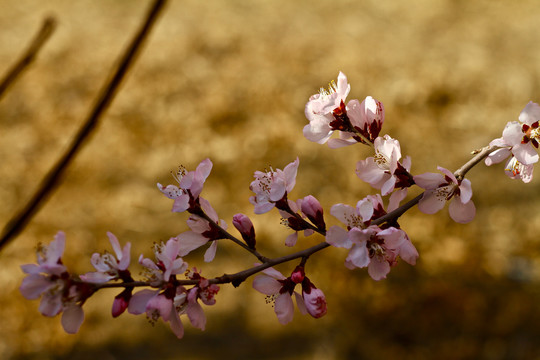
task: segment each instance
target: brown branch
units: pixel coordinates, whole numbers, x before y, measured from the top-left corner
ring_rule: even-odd
[[[52,17],[46,17],[41,28],[34,38],[28,49],[23,55],[9,70],[0,82],[0,100],[6,91],[16,80],[22,73],[35,59],[39,51],[52,34],[56,26],[56,20]]]
[[[141,47],[148,35],[158,16],[165,4],[167,0],[155,0],[148,13],[144,22],[133,38],[129,46],[123,54],[118,66],[113,75],[105,84],[98,96],[97,100],[86,120],[71,143],[67,150],[44,178],[41,182],[39,187],[32,197],[22,210],[13,217],[4,228],[0,241],[0,250],[12,239],[21,232],[45,201],[52,193],[59,180],[91,134],[98,124],[101,117],[112,101],[123,79],[133,63]]]
[[[457,170],[454,173],[454,174],[458,180],[464,178],[467,172],[484,159],[491,153],[500,148],[499,147],[493,146],[487,146],[476,152],[474,152],[475,156]],[[399,218],[403,214],[415,205],[420,201],[424,193],[423,191],[422,193],[413,199],[401,206],[381,217],[377,219],[372,222],[373,224],[378,225],[391,220]]]
[[[232,274],[225,274],[208,280],[210,284],[223,284],[230,283],[234,286],[237,287],[249,277],[257,273],[270,267],[296,259],[302,258],[306,259],[313,254],[330,246],[326,241],[320,243],[309,248],[292,253],[278,258],[268,259],[263,263],[239,272]],[[463,178],[467,172],[499,147],[487,146],[476,152],[474,157],[453,173],[457,177]],[[391,212],[372,221],[372,224],[378,225],[388,221],[396,219],[419,202],[423,195],[423,193]],[[96,285],[96,289],[102,288],[133,287],[150,286],[150,282],[138,281],[126,283],[112,283]],[[177,280],[178,285],[197,285],[200,280]],[[326,232],[316,228],[313,230],[326,237]],[[157,287],[163,286],[159,284]]]
[[[213,284],[231,283],[236,287],[238,286],[249,277],[269,267],[296,259],[305,257],[306,258],[317,252],[330,246],[327,242],[323,242],[311,247],[282,257],[271,259],[264,263],[234,274],[228,274],[209,280]],[[457,170],[455,171],[454,175],[459,178],[463,178],[465,174],[481,161],[486,158],[489,154],[498,149],[498,147],[491,146],[487,146],[475,153],[476,155]],[[378,225],[391,220],[396,219],[419,202],[422,197],[423,193],[391,212],[373,221],[372,224]],[[315,230],[324,236],[326,232]]]

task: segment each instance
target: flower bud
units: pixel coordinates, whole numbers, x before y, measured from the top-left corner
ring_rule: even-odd
[[[318,200],[312,195],[308,195],[302,200],[301,209],[302,211],[312,223],[316,226],[321,230],[325,231],[325,224],[323,214],[323,209]]]
[[[112,311],[112,315],[113,317],[117,317],[123,313],[127,308],[129,304],[129,302],[132,296],[132,289],[128,288],[126,288],[126,289],[116,296],[113,302]]]
[[[298,265],[292,273],[291,276],[291,280],[295,283],[297,284],[302,282],[304,279],[305,275],[303,266]]]
[[[255,236],[255,231],[252,223],[248,216],[240,213],[233,216],[233,224],[240,233],[242,237],[246,243],[251,249],[255,249],[255,243],[256,245]]]
[[[324,293],[319,289],[312,284],[307,277],[302,284],[302,295],[307,312],[314,318],[319,318],[323,316],[327,313],[327,305]]]

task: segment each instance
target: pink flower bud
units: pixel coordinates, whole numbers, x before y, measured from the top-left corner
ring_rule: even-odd
[[[112,315],[113,317],[117,317],[120,315],[128,308],[129,302],[132,296],[132,289],[126,288],[126,289],[116,296],[113,302],[112,311]]]
[[[325,231],[325,224],[323,214],[323,209],[318,200],[312,195],[308,195],[302,200],[301,209],[302,211],[312,223],[320,229]]]
[[[311,283],[309,289],[304,289],[302,295],[307,310],[310,315],[315,318],[319,318],[323,316],[327,313],[327,305],[325,297],[323,292],[312,284]]]
[[[303,266],[299,266],[301,265],[297,266],[291,275],[291,280],[295,283],[297,284],[302,282],[304,279],[305,275]]]
[[[233,224],[240,233],[242,237],[248,246],[253,249],[255,248],[255,231],[252,223],[248,216],[240,213],[233,216]]]

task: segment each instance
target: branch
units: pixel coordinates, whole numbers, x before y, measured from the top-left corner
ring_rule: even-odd
[[[472,153],[477,154],[461,167],[453,173],[459,181],[464,178],[467,172],[484,159],[491,153],[500,148],[499,147],[493,146],[486,146],[480,150]],[[381,217],[373,221],[372,224],[377,225],[381,224],[390,220],[399,218],[403,214],[415,205],[420,201],[424,193],[423,191],[422,193],[413,199],[403,205]]]
[[[210,283],[220,284],[230,282],[236,287],[246,279],[251,276],[269,267],[299,258],[305,257],[306,258],[317,252],[330,246],[327,242],[322,242],[314,246],[282,257],[269,260],[262,264],[240,272],[230,275],[226,274],[222,276],[210,280]],[[454,173],[456,177],[463,178],[467,172],[499,147],[491,146],[487,146],[476,152],[475,156],[461,167]],[[396,219],[419,202],[422,197],[423,193],[391,212],[373,221],[372,224],[378,225],[391,220]],[[327,235],[323,232],[315,230],[323,236]]]
[[[150,9],[144,22],[133,38],[129,46],[124,53],[114,74],[106,83],[99,95],[95,104],[83,125],[80,129],[67,150],[44,178],[41,182],[38,189],[23,209],[12,218],[5,227],[0,238],[0,250],[12,239],[20,233],[50,195],[53,191],[59,180],[98,124],[101,117],[112,101],[123,79],[133,63],[142,45],[147,37],[159,14],[167,0],[156,0]]]
[[[34,38],[28,49],[24,54],[11,68],[4,77],[0,83],[0,100],[6,91],[16,80],[22,73],[35,59],[39,51],[52,34],[56,27],[56,20],[52,17],[46,17],[41,28]]]
[[[325,241],[306,249],[302,250],[280,257],[272,259],[263,258],[259,253],[253,255],[267,260],[263,263],[239,272],[232,274],[225,274],[208,280],[210,284],[219,284],[232,283],[233,287],[237,287],[249,277],[270,267],[296,259],[302,258],[304,262],[308,258],[313,254],[330,246],[331,245]],[[492,146],[487,146],[473,153],[477,154],[455,172],[456,177],[464,177],[466,173],[491,153],[499,148]],[[372,224],[378,225],[391,220],[396,219],[412,207],[417,204],[422,197],[423,193],[391,212],[372,221]],[[95,289],[104,288],[133,287],[150,286],[149,282],[139,281],[132,281],[134,282],[98,284]],[[200,280],[176,280],[177,285],[197,285]],[[252,249],[247,248],[240,240],[235,239],[237,243],[249,251],[253,253]],[[313,230],[326,237],[326,232],[316,228]],[[219,226],[203,212],[204,218],[208,221],[212,221],[218,228]],[[223,230],[224,234],[228,234],[227,238],[232,240],[234,237]],[[161,287],[165,283],[152,287]]]

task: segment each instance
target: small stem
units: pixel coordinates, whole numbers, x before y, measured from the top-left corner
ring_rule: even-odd
[[[251,248],[246,244],[242,241],[238,239],[224,229],[217,223],[208,216],[201,208],[201,212],[196,214],[202,217],[210,223],[212,223],[215,227],[219,229],[220,232],[223,237],[232,241],[246,250],[255,256],[259,261],[264,262],[268,261],[268,258],[259,253],[257,250]],[[216,241],[218,240],[213,240]]]

